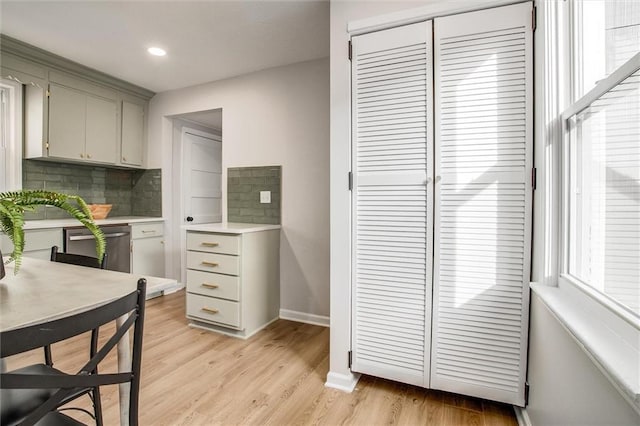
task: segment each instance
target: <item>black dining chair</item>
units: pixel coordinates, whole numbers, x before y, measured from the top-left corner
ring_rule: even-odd
[[[58,246],[53,246],[51,249],[51,255],[50,260],[56,262],[103,269],[106,269],[107,263],[107,254],[105,253],[101,262],[96,257],[60,252]]]
[[[50,260],[54,262],[69,264],[93,268],[106,269],[107,263],[107,253],[104,254],[102,261],[94,257],[76,254],[61,252],[57,246],[52,246],[51,251]],[[89,413],[95,420],[97,426],[103,426],[100,392],[98,388],[79,390],[77,394],[71,396],[68,400],[64,401],[65,404],[74,399],[86,394],[90,395],[94,409],[93,414]],[[95,329],[91,331],[90,356],[95,355],[99,334],[99,330]],[[50,367],[53,367],[53,359],[50,345],[45,345],[44,352],[45,364]],[[40,364],[27,367],[27,371],[32,371],[39,372],[42,368]],[[41,390],[45,396],[51,390]]]
[[[146,285],[146,280],[142,278],[137,281],[137,290],[112,302],[85,312],[46,323],[8,331],[0,333],[0,357],[5,357],[55,343],[84,333],[116,320],[124,315],[128,315],[127,320],[117,327],[109,338],[84,365],[76,374],[68,374],[49,367],[38,373],[25,372],[20,369],[0,374],[0,389],[2,393],[3,402],[12,400],[13,394],[30,392],[35,390],[46,389],[52,391],[46,399],[28,400],[30,407],[23,407],[21,418],[3,418],[0,424],[29,426],[37,424],[49,426],[78,425],[83,424],[57,410],[62,402],[74,395],[80,389],[90,389],[112,384],[129,383],[129,426],[138,426],[138,402],[139,396]],[[132,363],[130,371],[106,374],[95,372],[97,367],[132,327],[133,329]]]

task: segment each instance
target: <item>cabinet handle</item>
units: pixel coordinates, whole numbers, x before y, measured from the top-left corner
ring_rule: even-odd
[[[126,162],[127,161],[126,157],[122,157],[122,161]]]
[[[87,154],[87,158],[90,159],[91,157],[91,155],[89,154]]]
[[[219,246],[219,243],[202,242],[201,245],[207,247],[215,247]]]
[[[203,310],[201,311],[212,314],[217,314],[219,311],[215,309],[204,307],[200,309]]]
[[[84,158],[84,154],[81,153],[80,156],[80,158]]]
[[[157,231],[155,230],[142,230],[142,233],[154,233]]]
[[[210,289],[215,289],[219,287],[217,284],[202,283],[201,286],[202,287]]]
[[[202,261],[201,264],[207,266],[215,267],[219,266],[218,263],[210,262],[206,261]]]

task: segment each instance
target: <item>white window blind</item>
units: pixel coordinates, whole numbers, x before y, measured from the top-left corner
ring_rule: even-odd
[[[520,405],[524,404],[527,339],[531,217],[532,123],[532,51],[531,4],[527,3],[435,19],[435,124],[436,136],[435,241],[431,387]]]
[[[431,292],[432,188],[426,179],[432,176],[432,82],[431,21],[385,31],[353,37],[352,89],[354,190],[353,195],[353,319],[352,332],[353,370],[359,372],[423,386],[428,382],[429,352],[430,344],[425,330],[430,330],[431,308],[430,296]]]

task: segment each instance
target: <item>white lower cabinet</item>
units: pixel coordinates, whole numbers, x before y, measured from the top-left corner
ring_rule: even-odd
[[[239,234],[228,234],[217,232],[187,231],[186,240],[186,315],[193,325],[243,338],[247,338],[279,317],[279,230],[266,230]]]
[[[152,222],[150,223],[132,224],[132,244],[131,267],[132,273],[140,275],[148,275],[158,277],[165,277],[165,259],[164,238],[163,234],[164,226],[164,222]]]
[[[49,260],[51,256],[51,246],[57,245],[62,251],[63,243],[62,228],[55,228],[53,229],[39,229],[25,230],[25,245],[23,253],[23,257],[39,258],[37,259]],[[13,245],[8,237],[4,234],[0,234],[0,249],[5,260],[9,258],[13,250]]]

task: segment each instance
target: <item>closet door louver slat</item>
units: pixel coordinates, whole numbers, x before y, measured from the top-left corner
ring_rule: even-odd
[[[352,371],[363,373],[423,386],[428,384],[430,345],[426,331],[431,329],[432,217],[432,184],[427,182],[427,177],[432,177],[433,128],[432,123],[432,59],[431,22],[423,22],[386,31],[354,37],[352,71],[353,169],[354,177],[353,202],[353,277]]]
[[[435,87],[436,175],[441,176],[435,187],[435,239],[431,387],[523,406],[527,344],[531,212],[532,122],[532,60],[531,5],[528,3],[435,19]]]

